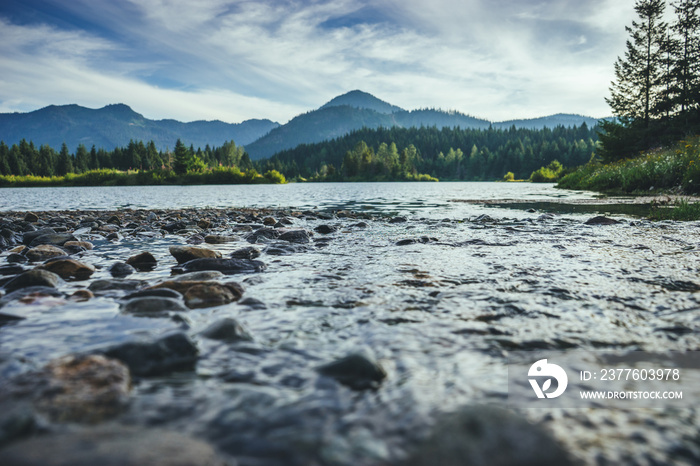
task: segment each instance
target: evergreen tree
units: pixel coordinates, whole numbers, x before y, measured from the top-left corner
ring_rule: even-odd
[[[673,42],[673,62],[671,72],[671,76],[673,84],[671,97],[676,107],[682,115],[692,109],[696,109],[700,103],[700,17],[699,13],[700,5],[700,0],[681,0],[673,5],[677,18],[671,29],[676,35]]]
[[[173,169],[176,174],[184,174],[186,173],[191,162],[192,154],[182,142],[179,138],[176,143],[174,154]]]
[[[68,173],[72,173],[73,171],[72,155],[70,154],[66,143],[64,142],[62,145],[61,150],[59,154],[57,168],[56,172],[59,176],[63,176]]]
[[[90,157],[85,146],[83,144],[79,144],[76,151],[75,164],[75,171],[78,173],[82,173],[88,170],[90,159]]]
[[[636,0],[635,9],[639,17],[639,22],[633,20],[632,27],[626,26],[626,31],[631,35],[626,44],[625,58],[619,57],[614,66],[615,79],[610,89],[611,97],[606,99],[616,116],[628,119],[632,121],[641,120],[647,129],[652,119],[659,113],[664,73],[663,65],[667,50],[667,24],[662,20],[665,4],[663,0]]]

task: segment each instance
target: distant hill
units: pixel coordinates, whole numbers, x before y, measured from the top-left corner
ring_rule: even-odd
[[[267,120],[248,120],[238,124],[231,124],[218,121],[199,121],[185,123],[174,120],[150,120],[135,112],[129,106],[122,104],[108,105],[99,109],[91,109],[74,105],[50,106],[29,113],[0,113],[0,139],[10,145],[25,139],[38,145],[47,144],[58,151],[64,141],[72,152],[79,144],[83,144],[89,149],[93,144],[98,148],[112,149],[128,145],[130,140],[154,141],[158,149],[173,148],[178,137],[187,145],[191,144],[196,147],[219,146],[232,139],[237,145],[245,145],[258,139],[280,124]]]
[[[514,125],[518,128],[531,129],[542,129],[546,127],[551,128],[559,126],[569,127],[572,126],[580,126],[584,121],[590,127],[594,126],[598,123],[599,119],[573,114],[556,114],[554,115],[531,119],[510,120],[501,122],[493,123],[493,127],[507,129]]]

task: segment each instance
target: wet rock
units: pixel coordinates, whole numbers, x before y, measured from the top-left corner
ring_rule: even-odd
[[[138,271],[150,271],[156,268],[157,264],[156,258],[149,252],[143,252],[141,253],[130,257],[126,260],[126,264],[132,267]]]
[[[299,244],[277,243],[278,244],[271,245],[265,249],[265,253],[269,255],[280,256],[290,255],[301,252],[305,252],[309,249],[307,247]]]
[[[32,230],[24,232],[22,239],[22,243],[26,245],[30,245],[33,240],[43,235],[53,234],[57,232],[51,228],[43,228],[38,230]]]
[[[107,356],[118,359],[126,364],[133,375],[145,377],[165,374],[175,371],[184,371],[193,370],[196,364],[198,356],[198,349],[189,337],[183,333],[175,333],[152,342],[129,342],[108,349],[103,353]]]
[[[53,234],[47,234],[39,236],[33,239],[29,245],[31,247],[35,247],[41,245],[48,244],[56,246],[63,246],[66,242],[71,241],[78,241],[72,234],[66,233],[55,233]]]
[[[0,276],[12,275],[16,275],[21,273],[25,271],[25,269],[23,266],[15,264],[8,264],[10,265],[6,265],[0,266]]]
[[[228,463],[219,456],[210,445],[178,433],[152,428],[146,429],[116,426],[103,426],[97,428],[36,437],[12,445],[0,451],[0,457],[5,465],[28,466],[92,466],[96,465],[109,466],[193,466],[223,466],[236,463]]]
[[[121,220],[118,216],[114,215],[112,215],[107,221],[108,224],[112,224],[120,226],[122,225],[122,221]]]
[[[419,446],[406,462],[406,466],[461,466],[466,464],[477,466],[552,466],[576,464],[566,451],[543,429],[507,410],[490,406],[474,406],[463,408],[456,412],[445,416],[439,420],[428,439]]]
[[[334,233],[339,229],[335,226],[332,226],[324,224],[323,224],[314,228],[314,232],[315,231],[321,234],[330,234]]]
[[[267,307],[265,303],[258,299],[250,297],[238,301],[238,305],[242,305],[247,306],[253,309],[266,309]]]
[[[425,236],[418,238],[412,238],[400,240],[394,244],[398,245],[396,246],[401,246],[414,244],[421,243],[426,243],[438,241],[437,238],[433,238]]]
[[[120,306],[122,312],[133,314],[159,314],[170,311],[186,311],[188,310],[181,300],[170,297],[148,296],[142,296],[129,299]]]
[[[116,278],[122,278],[127,276],[135,272],[135,268],[129,265],[124,262],[114,262],[108,269],[111,275]]]
[[[472,220],[472,222],[477,223],[495,223],[498,221],[497,220],[490,216],[486,214],[482,214]]]
[[[221,235],[208,235],[204,237],[204,241],[208,244],[223,244],[237,241],[239,238],[235,236]]]
[[[149,212],[146,218],[146,220],[148,223],[152,223],[158,220],[160,220],[159,219],[158,215],[153,212]]]
[[[58,259],[46,263],[38,267],[38,268],[52,272],[58,275],[65,280],[87,280],[95,271],[95,267],[91,265],[83,263],[73,259]]]
[[[272,240],[276,239],[280,237],[280,232],[273,228],[259,228],[245,237],[246,241],[250,243],[264,242],[264,240]]]
[[[304,230],[291,230],[287,231],[280,235],[279,239],[283,241],[300,244],[310,243],[310,236],[308,231]]]
[[[204,337],[215,340],[219,340],[228,342],[245,341],[253,341],[252,337],[246,329],[236,320],[232,318],[223,318],[223,319],[216,321],[199,334]]]
[[[237,259],[233,258],[229,259],[219,258],[205,258],[203,259],[197,259],[189,261],[183,264],[172,268],[172,272],[176,274],[210,270],[219,271],[227,275],[241,273],[253,273],[262,271],[266,268],[265,264],[261,261],[245,259]]]
[[[263,220],[263,225],[268,226],[272,226],[276,224],[277,224],[277,220],[275,218],[271,217],[265,217]]]
[[[590,219],[585,222],[586,225],[610,225],[618,224],[623,223],[614,219],[603,216],[597,216]]]
[[[195,285],[187,289],[184,295],[185,301],[188,307],[193,308],[204,308],[227,304],[240,299],[242,292],[242,287],[236,283],[232,284],[204,283]]]
[[[173,233],[177,231],[186,229],[188,226],[188,224],[184,222],[180,221],[175,221],[162,226],[162,230],[163,229],[170,233]]]
[[[39,286],[32,286],[28,287],[22,288],[7,294],[0,299],[0,308],[11,302],[16,301],[23,300],[27,298],[60,297],[64,295],[53,287]]]
[[[218,271],[200,271],[196,272],[192,272],[178,275],[170,280],[177,282],[184,281],[188,281],[199,282],[204,281],[219,280],[225,277],[225,275]]]
[[[390,224],[402,223],[406,223],[407,222],[407,218],[402,216],[398,216],[391,218],[389,221]]]
[[[10,292],[23,288],[39,286],[40,287],[46,287],[55,288],[63,282],[59,275],[46,270],[34,269],[17,276],[5,284],[4,289]]]
[[[155,297],[170,298],[181,301],[184,299],[183,295],[179,292],[169,288],[148,288],[143,290],[137,291],[128,295],[123,298],[128,300],[128,299],[144,297]]]
[[[204,230],[206,230],[212,227],[212,223],[208,220],[204,219],[202,219],[197,222],[197,226],[201,229]]]
[[[105,237],[106,240],[113,241],[118,241],[122,239],[122,237],[118,232],[114,232],[109,234]]]
[[[38,216],[34,213],[30,212],[27,212],[24,218],[24,221],[32,223],[38,222],[39,220]]]
[[[254,259],[260,256],[260,252],[257,248],[250,246],[251,247],[246,247],[238,249],[232,252],[230,256],[231,258],[244,259]]]
[[[369,227],[369,225],[365,222],[360,222],[350,225],[351,227],[364,229]]]
[[[340,383],[349,387],[355,390],[361,390],[371,388],[377,388],[386,377],[386,372],[377,361],[369,355],[364,353],[354,353],[340,359],[325,365],[321,366],[317,369],[320,374],[333,378]]]
[[[133,291],[144,287],[148,284],[144,281],[140,280],[114,279],[95,280],[89,285],[88,289],[93,292],[102,292],[115,290],[122,291]]]
[[[76,290],[69,298],[70,300],[78,302],[84,302],[94,298],[94,294],[91,291],[84,289],[80,290]]]
[[[169,249],[171,255],[177,260],[178,264],[183,264],[195,259],[210,258],[221,258],[221,253],[217,251],[205,248],[200,248],[189,246],[171,246]]]
[[[65,256],[66,252],[62,249],[58,247],[51,245],[40,245],[36,247],[29,249],[26,253],[26,257],[29,261],[34,262],[43,262],[51,258]]]
[[[42,389],[33,402],[38,410],[47,415],[55,422],[71,422],[94,423],[103,421],[120,413],[126,406],[128,402],[131,382],[128,368],[120,362],[97,355],[80,355],[61,358],[48,364],[41,373],[27,376],[45,378]]]
[[[91,242],[85,241],[68,241],[62,246],[66,248],[76,249],[93,250],[94,246]]]

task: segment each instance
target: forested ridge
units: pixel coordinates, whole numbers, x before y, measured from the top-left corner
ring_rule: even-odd
[[[469,129],[432,127],[361,129],[342,137],[316,144],[306,144],[279,153],[269,159],[260,162],[260,170],[276,169],[289,178],[298,177],[319,180],[343,180],[352,179],[375,180],[393,180],[410,179],[417,174],[424,174],[444,180],[500,180],[509,170],[518,178],[528,178],[533,171],[556,160],[567,166],[576,166],[589,162],[596,148],[597,128],[589,128],[585,123],[580,126],[537,129]]]

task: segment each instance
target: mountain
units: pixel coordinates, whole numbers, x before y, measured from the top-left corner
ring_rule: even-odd
[[[402,108],[395,106],[383,101],[368,93],[358,90],[354,90],[340,96],[336,97],[327,103],[323,105],[320,109],[332,107],[346,106],[359,109],[366,109],[375,111],[379,113],[388,114],[404,111]]]
[[[544,127],[553,128],[559,126],[569,127],[572,126],[580,126],[584,121],[590,127],[594,126],[598,123],[599,119],[584,116],[575,114],[559,114],[531,119],[510,120],[501,122],[493,123],[493,127],[506,129],[512,127],[513,125],[517,128],[530,129],[543,129]]]
[[[208,144],[212,146],[219,146],[232,139],[237,145],[245,145],[258,139],[280,124],[267,120],[249,120],[236,124],[231,124],[218,121],[197,121],[185,123],[174,120],[150,120],[123,104],[108,105],[99,109],[90,109],[73,104],[60,106],[52,105],[29,113],[0,113],[0,139],[9,144],[17,143],[22,139],[34,142],[36,146],[47,144],[58,151],[64,141],[72,152],[79,144],[83,144],[89,149],[93,144],[98,148],[111,149],[128,145],[130,140],[153,141],[158,149],[173,148],[178,138],[186,144],[204,148]]]

